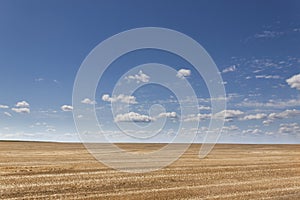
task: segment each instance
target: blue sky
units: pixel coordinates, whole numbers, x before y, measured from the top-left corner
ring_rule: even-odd
[[[242,1],[85,1],[28,1],[1,0],[0,5],[0,67],[1,71],[0,88],[0,139],[44,140],[59,141],[78,141],[72,113],[72,96],[73,84],[79,67],[91,50],[108,37],[129,29],[143,27],[162,27],[172,29],[186,34],[202,45],[214,60],[223,79],[228,99],[225,127],[219,142],[268,143],[300,143],[300,74],[300,37],[300,1]],[[127,141],[117,129],[114,122],[126,119],[126,112],[116,120],[112,118],[110,110],[110,101],[130,101],[135,98],[136,103],[130,104],[131,111],[138,118],[148,119],[147,111],[154,103],[160,103],[166,107],[167,126],[155,140],[160,141],[168,141],[182,120],[200,120],[200,130],[186,130],[199,132],[198,142],[201,142],[210,118],[210,99],[204,82],[189,63],[172,54],[156,50],[145,50],[131,53],[117,59],[107,71],[101,80],[94,99],[86,100],[86,104],[95,104],[97,115],[108,135],[117,141]],[[191,83],[197,94],[199,106],[199,116],[179,116],[178,103],[170,90],[152,85],[139,89],[130,97],[112,97],[112,90],[119,78],[134,66],[149,62],[165,63],[178,71],[182,69],[186,70],[185,78]],[[140,79],[147,82],[147,71],[131,73],[132,80]],[[174,111],[177,117],[173,117]]]

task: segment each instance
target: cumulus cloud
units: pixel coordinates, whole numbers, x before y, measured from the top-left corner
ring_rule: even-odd
[[[26,107],[22,107],[18,108],[12,108],[12,112],[13,111],[17,113],[30,113],[30,109]]]
[[[84,99],[80,102],[84,104],[88,104],[92,105],[96,104],[96,101],[92,101],[91,99],[87,98]]]
[[[178,70],[178,71],[176,76],[180,78],[182,78],[187,77],[191,75],[191,70],[187,69],[182,69]]]
[[[122,94],[118,95],[119,96],[110,97],[110,95],[106,94],[105,93],[102,97],[103,102],[104,101],[111,102],[119,102],[131,104],[135,104],[137,103],[136,98],[137,97],[131,96],[130,96]]]
[[[216,113],[214,117],[219,118],[220,118],[224,117],[226,121],[232,121],[234,119],[239,117],[245,113],[239,110],[224,110],[218,113]]]
[[[294,117],[300,115],[300,111],[295,109],[291,110],[286,110],[282,112],[278,113],[273,113],[269,114],[268,119],[272,120],[277,119],[283,119],[291,117]]]
[[[287,110],[289,109],[286,110],[281,112],[275,113],[269,113],[271,114],[267,115],[267,119],[263,121],[263,124],[267,126],[274,122],[274,120],[279,119],[279,120],[282,119],[286,119],[291,117],[295,117],[300,115],[300,110],[292,109],[294,110]]]
[[[288,133],[289,134],[300,134],[300,127],[298,123],[290,123],[288,124],[280,124],[280,128],[279,128],[278,132],[282,134]]]
[[[1,105],[0,103],[0,108],[2,109],[6,109],[10,107],[6,105]]]
[[[267,117],[267,115],[263,113],[256,113],[258,114],[251,115],[247,115],[243,117],[243,120],[256,120],[263,119]]]
[[[158,116],[159,118],[163,117],[172,118],[176,118],[177,117],[177,113],[175,112],[163,112],[165,113],[160,113]]]
[[[225,126],[221,129],[224,131],[235,131],[240,129],[236,126],[234,125],[233,125],[229,126]]]
[[[123,114],[119,114],[115,117],[114,121],[117,122],[150,122],[155,120],[151,117],[147,115],[143,115],[135,112],[130,112],[128,113]]]
[[[12,117],[12,115],[8,112],[4,112],[4,116],[5,115],[9,117]]]
[[[125,79],[130,80],[136,80],[137,83],[144,82],[144,83],[149,82],[150,77],[141,70],[138,72],[138,74],[126,76]]]
[[[29,106],[30,106],[28,102],[24,101],[19,101],[21,102],[17,102],[14,108],[10,109],[13,111],[17,113],[28,113],[26,114],[30,113],[30,109]]]
[[[298,75],[295,75],[286,80],[286,81],[291,88],[296,88],[294,89],[300,90],[300,74],[296,74]]]
[[[25,101],[19,101],[21,102],[17,102],[15,106],[18,107],[29,107],[29,103]]]
[[[199,113],[196,115],[193,114],[186,117],[184,119],[185,123],[186,122],[202,121],[208,119],[210,119],[212,115],[210,114],[203,114]]]
[[[271,124],[273,121],[274,120],[266,119],[268,120],[264,120],[263,123],[263,124],[267,126]]]
[[[61,110],[66,112],[71,111],[73,110],[73,106],[67,105],[63,105],[62,107],[61,105]]]
[[[222,73],[225,73],[232,72],[236,71],[236,65],[233,65],[228,67],[224,69],[223,69]]]
[[[200,110],[209,110],[212,109],[208,106],[202,106],[202,105],[197,108]]]

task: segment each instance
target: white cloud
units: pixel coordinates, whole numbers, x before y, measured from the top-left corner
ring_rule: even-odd
[[[177,73],[177,75],[176,76],[180,78],[182,78],[187,77],[191,75],[191,70],[187,69],[180,69]]]
[[[29,106],[30,106],[28,102],[24,101],[19,101],[21,102],[17,102],[14,109],[13,107],[11,110],[18,113],[30,113],[30,111]]]
[[[160,118],[163,117],[172,118],[176,118],[177,116],[176,112],[166,112],[164,113],[160,113],[158,117]]]
[[[263,113],[258,113],[254,115],[248,115],[244,116],[243,120],[256,120],[263,119],[267,117],[267,115]]]
[[[223,117],[228,121],[233,120],[231,119],[237,118],[245,113],[239,110],[224,110],[218,113],[216,113],[214,117],[218,118],[222,118]]]
[[[264,31],[263,31],[260,33],[254,35],[254,38],[268,38],[266,39],[271,38],[275,38],[280,36],[284,34],[284,32],[272,31],[266,30]]]
[[[144,82],[144,83],[149,82],[150,77],[144,73],[143,72],[141,69],[138,73],[138,74],[126,76],[125,79],[130,80],[136,80],[137,83]]]
[[[11,117],[13,116],[8,112],[4,112],[4,115]]]
[[[117,122],[150,122],[155,120],[152,117],[133,112],[129,112],[129,113],[122,114],[118,114],[115,118],[114,121]]]
[[[45,131],[50,132],[56,132],[56,129],[54,128],[49,128]]]
[[[266,130],[265,135],[273,135],[276,134],[272,131],[267,131]]]
[[[258,79],[280,79],[281,77],[277,75],[256,75],[255,77]]]
[[[12,111],[19,113],[30,113],[30,109],[26,107],[21,107],[19,108],[12,108]]]
[[[299,134],[300,132],[300,128],[299,124],[295,123],[291,123],[289,124],[280,124],[280,127],[278,131],[281,134],[286,134],[284,133],[295,134]]]
[[[202,105],[197,108],[200,110],[209,110],[212,109],[208,106],[202,106]]]
[[[193,114],[186,117],[184,119],[185,122],[188,122],[201,121],[211,118],[211,114],[203,114],[199,113],[196,115]]]
[[[127,95],[121,94],[117,96],[111,97],[107,94],[105,94],[102,96],[102,100],[104,101],[111,102],[117,102],[117,101],[119,102],[131,104],[135,104],[137,103],[136,99],[137,98],[133,96],[129,96]]]
[[[241,103],[237,104],[237,106],[244,107],[265,107],[276,108],[280,108],[291,107],[300,106],[300,99],[291,99],[287,100],[269,100],[268,102],[264,102],[248,101],[244,101]]]
[[[109,94],[104,94],[102,97],[103,102],[104,101],[111,102],[113,101],[113,97],[112,99]]]
[[[96,101],[92,101],[91,99],[87,98],[84,99],[80,102],[84,104],[88,104],[92,105],[96,104]]]
[[[29,107],[29,103],[25,101],[19,101],[21,102],[16,102],[18,103],[14,106],[19,107]]]
[[[267,119],[263,121],[263,124],[267,126],[274,122],[274,120],[279,119],[284,119],[292,117],[295,117],[300,115],[300,110],[292,109],[294,110],[286,110],[282,112],[276,113],[270,113],[267,117]]]
[[[296,74],[298,75],[295,75],[286,80],[286,81],[290,86],[292,88],[297,88],[295,89],[300,90],[300,74]]]
[[[6,109],[10,107],[6,105],[1,105],[0,103],[0,108],[2,109]]]
[[[243,130],[242,133],[245,134],[258,134],[263,132],[259,129],[246,129],[248,130]]]
[[[255,73],[255,74],[263,71],[263,69],[258,69],[260,70],[254,70],[253,73]]]
[[[225,126],[221,129],[224,131],[235,131],[240,129],[236,126],[234,125],[233,125],[229,126]]]
[[[273,113],[269,114],[268,119],[272,120],[277,119],[283,119],[291,117],[294,117],[300,115],[300,111],[295,109],[291,110],[286,110],[282,112],[278,113]]]
[[[233,65],[228,67],[224,69],[223,69],[222,73],[225,73],[232,72],[236,71],[236,65]]]
[[[264,120],[263,123],[263,124],[267,126],[271,124],[273,121],[274,120],[266,119],[268,120]]]
[[[68,111],[72,111],[73,110],[73,106],[67,105],[63,105],[62,107],[61,105],[61,110],[67,112]]]

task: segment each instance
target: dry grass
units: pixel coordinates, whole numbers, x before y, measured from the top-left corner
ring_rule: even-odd
[[[177,161],[164,169],[150,173],[134,174],[119,172],[109,168],[98,162],[88,153],[82,145],[78,144],[39,143],[29,142],[0,142],[0,199],[103,199],[231,199],[300,199],[300,145],[217,145],[206,159],[199,160],[197,156],[200,145],[194,145]],[[124,144],[120,147],[134,151],[159,148],[161,146],[150,144],[141,145]]]

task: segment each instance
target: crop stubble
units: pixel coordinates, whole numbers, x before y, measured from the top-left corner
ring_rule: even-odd
[[[81,144],[30,142],[0,142],[0,199],[226,199],[230,200],[241,199],[300,199],[300,145],[255,145],[217,144],[207,158],[199,160],[198,153],[200,145],[196,144],[192,145],[182,157],[171,165],[160,170],[148,173],[137,174],[120,172],[107,167],[95,160]],[[118,144],[121,148],[131,151],[149,151],[160,148],[163,144]]]

